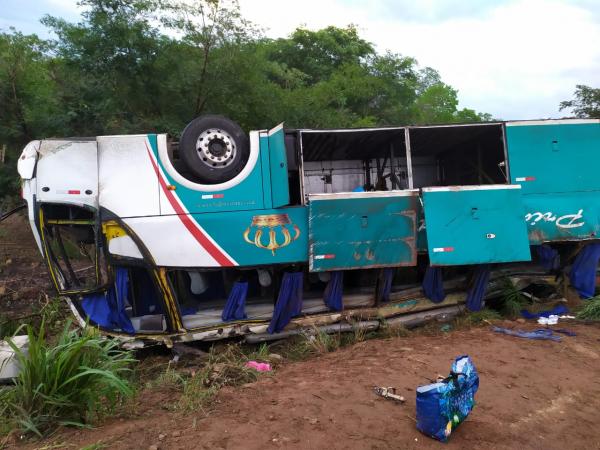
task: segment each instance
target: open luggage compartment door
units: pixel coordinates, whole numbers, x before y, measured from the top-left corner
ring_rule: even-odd
[[[324,194],[314,194],[309,196],[309,262],[311,271],[345,270],[395,266],[416,266],[416,219],[418,203],[418,192],[414,190],[400,191],[359,192]]]
[[[268,131],[268,135],[271,187],[272,204],[275,209],[289,204],[290,200],[289,194],[288,169],[283,123]]]
[[[487,185],[478,186],[427,187],[422,189],[427,240],[430,263],[439,266],[510,262],[515,261],[529,261],[531,257],[519,185]]]

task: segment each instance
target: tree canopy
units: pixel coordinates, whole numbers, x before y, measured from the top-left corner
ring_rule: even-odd
[[[584,85],[577,85],[574,95],[574,99],[561,102],[560,107],[561,110],[566,109],[571,109],[577,118],[600,118],[600,88],[594,88]]]
[[[18,183],[15,171],[16,159],[24,143],[36,138],[148,132],[168,132],[177,136],[190,120],[201,114],[216,113],[230,117],[247,130],[270,127],[283,121],[290,127],[347,127],[491,120],[491,116],[468,109],[459,110],[457,91],[442,81],[439,73],[432,68],[421,68],[415,58],[390,52],[380,53],[351,25],[341,28],[331,26],[320,30],[296,29],[287,38],[267,39],[255,25],[243,18],[236,0],[183,0],[179,2],[159,0],[80,0],[81,18],[75,24],[53,16],[45,16],[41,22],[53,31],[56,39],[46,40],[11,29],[0,31],[0,132],[0,145],[7,148],[5,164],[0,164],[0,198],[16,191]]]

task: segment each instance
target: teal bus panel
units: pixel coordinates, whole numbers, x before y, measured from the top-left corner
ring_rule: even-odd
[[[537,244],[554,241],[596,239],[600,236],[600,191],[587,191],[585,192],[575,192],[522,195],[529,238],[531,244]]]
[[[308,243],[307,216],[307,208],[303,206],[276,209],[205,214],[197,214],[192,216],[221,247],[240,265],[255,266],[306,262],[308,257],[307,253]]]
[[[259,146],[260,151],[259,156],[261,164],[263,202],[265,210],[272,208],[271,181],[271,175],[269,157],[269,141],[267,132],[260,131]]]
[[[425,218],[425,225],[430,263],[437,266],[509,262],[514,261],[527,261],[531,259],[520,189],[519,185],[491,185],[487,186],[468,186],[429,188],[422,188]]]
[[[506,127],[507,144],[511,183],[522,184],[522,194],[587,191],[600,189],[600,179],[597,175],[597,163],[600,153],[600,120],[583,120],[579,123],[561,123],[559,121],[523,122],[507,122]]]
[[[206,213],[261,209],[265,207],[263,200],[263,193],[261,159],[257,159],[255,164],[251,171],[245,179],[235,186],[215,191],[203,191],[200,184],[197,190],[181,184],[170,175],[166,169],[158,151],[156,134],[149,134],[148,138],[154,155],[164,177],[164,182],[172,187],[171,193],[185,209],[187,213]],[[167,208],[161,203],[161,215],[166,215],[172,208]],[[160,201],[165,201],[164,196]]]
[[[418,203],[418,193],[414,191],[390,192],[367,192],[311,195],[309,207],[309,267],[312,272],[397,266],[416,266],[416,216]]]
[[[288,165],[285,144],[285,140],[283,128],[283,123],[270,131],[268,136],[269,148],[270,172],[271,184],[272,206],[276,208],[290,204],[289,202]]]

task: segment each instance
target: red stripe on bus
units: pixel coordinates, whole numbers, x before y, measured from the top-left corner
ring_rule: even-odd
[[[203,248],[222,266],[234,266],[235,264],[212,243],[194,224],[192,220],[177,201],[172,191],[167,188],[167,184],[161,176],[159,169],[153,158],[147,143],[146,144],[147,150],[152,164],[158,177],[161,188],[180,219],[184,225]]]

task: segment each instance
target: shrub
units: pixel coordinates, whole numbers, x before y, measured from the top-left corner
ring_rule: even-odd
[[[530,302],[515,285],[510,278],[506,277],[501,280],[501,295],[502,299],[501,314],[507,317],[512,318],[520,316],[520,311]]]
[[[585,301],[583,308],[575,315],[579,319],[596,321],[600,320],[600,296],[591,298]]]
[[[120,400],[133,394],[131,384],[127,378],[130,371],[129,365],[135,361],[129,352],[120,350],[116,341],[103,338],[93,331],[82,331],[70,330],[70,322],[65,325],[54,346],[48,343],[45,334],[45,324],[43,320],[36,335],[31,325],[27,326],[29,344],[27,352],[23,352],[8,340],[16,354],[21,370],[13,386],[2,390],[0,400],[6,405],[2,415],[25,433],[31,432],[41,436],[57,425],[85,426],[104,412],[113,410]]]

